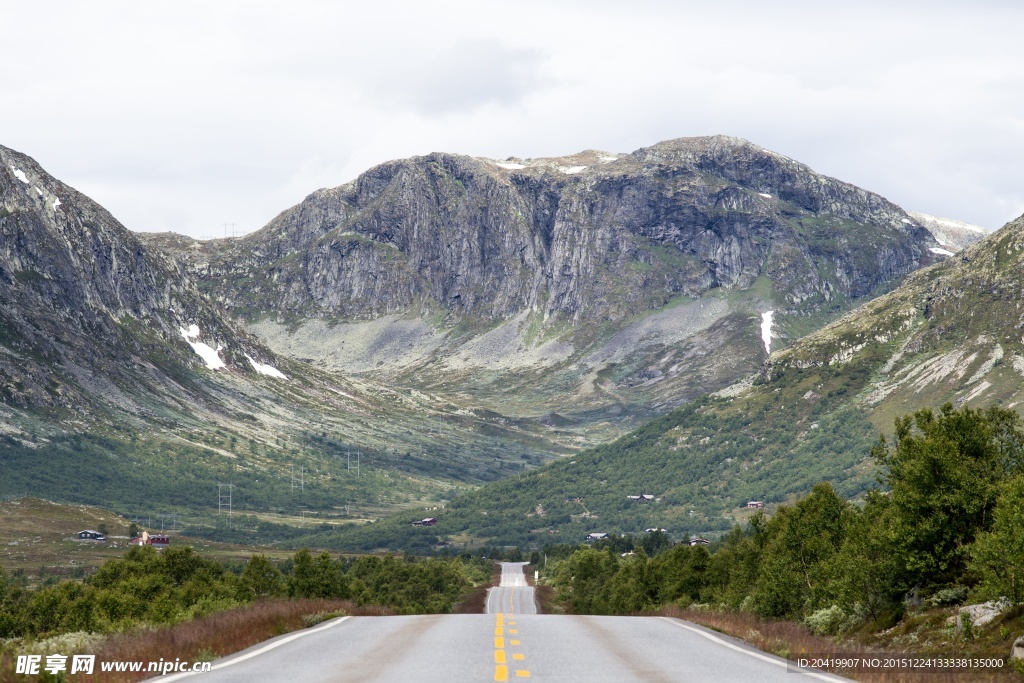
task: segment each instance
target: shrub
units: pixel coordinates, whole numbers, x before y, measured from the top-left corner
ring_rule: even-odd
[[[818,610],[814,612],[804,619],[804,623],[810,631],[816,635],[836,635],[846,630],[849,618],[846,612],[839,605],[832,605],[832,606]]]

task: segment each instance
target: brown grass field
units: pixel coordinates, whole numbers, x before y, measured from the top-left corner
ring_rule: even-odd
[[[168,627],[141,630],[112,636],[94,651],[86,653],[96,655],[96,665],[93,675],[76,674],[67,678],[70,683],[128,683],[151,677],[150,673],[99,673],[100,662],[121,661],[155,662],[181,660],[186,662],[209,661],[244,649],[271,638],[314,625],[333,617],[345,615],[376,616],[391,614],[390,610],[378,607],[359,608],[349,601],[327,600],[274,600],[255,603],[245,607],[206,616],[189,622]],[[24,677],[16,674],[13,658],[9,655],[0,655],[0,683],[24,682]]]
[[[96,569],[109,559],[122,557],[126,551],[130,521],[110,511],[86,505],[61,504],[33,497],[0,503],[0,566],[8,572],[24,570],[33,584],[47,577],[77,578]],[[172,545],[189,545],[206,556],[222,559],[248,560],[254,553],[262,553],[273,559],[284,559],[293,556],[293,551],[235,545],[189,538],[171,533]],[[108,542],[70,540],[81,530],[98,528],[102,523],[107,527]],[[159,528],[142,527],[151,533],[160,532]]]

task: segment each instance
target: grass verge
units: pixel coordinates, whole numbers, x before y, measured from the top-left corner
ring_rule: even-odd
[[[887,650],[854,642],[837,642],[830,638],[812,634],[798,622],[765,620],[750,613],[684,609],[669,606],[660,610],[659,614],[693,622],[744,641],[764,651],[792,660],[802,656],[828,654],[853,657],[875,657],[886,654],[896,654],[920,657],[961,657],[966,655],[959,652],[931,652],[909,651],[905,648]],[[867,683],[912,683],[917,681],[931,683],[982,683],[997,682],[1004,683],[1024,681],[1024,674],[1008,666],[1001,669],[975,669],[968,671],[948,671],[918,672],[898,671],[854,672],[835,670],[838,674]],[[1009,657],[1008,650],[1000,656],[1006,661]]]
[[[492,569],[492,573],[489,581],[468,591],[460,601],[452,608],[452,613],[459,614],[484,614],[487,596],[489,588],[500,585],[501,569],[500,563],[494,563]]]
[[[276,600],[259,602],[245,607],[209,615],[178,625],[127,632],[109,637],[100,646],[80,654],[96,654],[96,665],[93,675],[76,674],[63,679],[73,683],[130,683],[150,677],[147,672],[100,672],[100,662],[122,661],[155,662],[161,660],[208,661],[229,655],[273,637],[312,626],[337,616],[350,615],[372,616],[393,614],[392,610],[375,606],[357,607],[351,601],[306,599],[302,600]],[[15,673],[15,659],[13,654],[5,652],[0,655],[0,680],[4,683],[29,680]],[[38,680],[63,680],[55,678]]]

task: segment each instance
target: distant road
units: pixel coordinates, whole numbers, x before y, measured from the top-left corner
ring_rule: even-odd
[[[344,617],[307,630],[285,635],[216,662],[212,672],[184,676],[176,675],[152,679],[167,682],[189,678],[199,683],[261,683],[265,682],[308,683],[451,683],[523,680],[565,683],[682,683],[711,681],[715,683],[798,683],[802,681],[848,681],[828,674],[787,673],[786,661],[685,621],[663,617],[628,617],[537,615],[533,588],[526,584],[521,563],[503,563],[500,587],[490,589],[484,615],[439,615],[376,617]]]
[[[507,612],[516,615],[537,615],[537,608],[534,588],[528,585],[522,569],[527,563],[502,563],[502,572],[499,586],[489,590],[485,607],[485,614],[495,614],[501,612]]]

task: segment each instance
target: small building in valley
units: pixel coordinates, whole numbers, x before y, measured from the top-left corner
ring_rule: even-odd
[[[106,537],[103,533],[93,530],[83,530],[77,533],[78,540],[106,541]]]
[[[602,540],[608,538],[608,533],[602,532],[591,532],[586,535],[585,540],[588,541],[593,541]]]
[[[168,536],[161,534],[156,534],[148,536],[148,544],[157,549],[165,548],[169,547],[170,539]]]
[[[424,518],[424,519],[413,521],[412,524],[414,526],[434,526],[437,522],[436,518]]]

